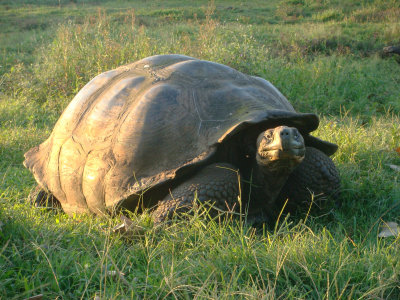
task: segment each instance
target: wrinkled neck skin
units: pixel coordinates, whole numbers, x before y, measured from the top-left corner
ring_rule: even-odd
[[[280,192],[294,168],[287,168],[274,170],[261,166],[255,160],[253,166],[253,171],[254,181],[255,185],[259,187],[260,191],[262,191],[262,196],[258,194],[259,201],[262,200],[263,206],[266,207],[273,205]]]

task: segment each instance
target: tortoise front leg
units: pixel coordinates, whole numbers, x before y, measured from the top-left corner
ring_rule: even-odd
[[[318,149],[311,147],[306,147],[306,153],[303,161],[292,173],[289,177],[285,185],[282,189],[278,198],[278,203],[283,204],[288,198],[288,208],[292,209],[299,206],[308,207],[313,196],[317,205],[323,204],[323,201],[330,198],[336,201],[340,191],[340,180],[338,172],[332,160],[326,155]]]
[[[173,189],[163,200],[159,201],[157,208],[152,213],[152,218],[156,224],[172,217],[173,213],[180,213],[189,211],[193,206],[195,195],[202,204],[208,201],[217,208],[226,211],[231,210],[238,205],[239,185],[239,176],[234,166],[226,163],[215,163],[204,168],[193,176]]]
[[[40,186],[38,184],[30,193],[28,197],[28,201],[33,205],[36,207],[58,208],[62,209],[61,208],[61,205],[59,201],[52,194],[48,192]]]

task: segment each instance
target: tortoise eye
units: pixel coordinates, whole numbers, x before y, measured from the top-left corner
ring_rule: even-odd
[[[272,136],[271,132],[267,132],[265,135],[265,139],[269,142],[272,140]]]

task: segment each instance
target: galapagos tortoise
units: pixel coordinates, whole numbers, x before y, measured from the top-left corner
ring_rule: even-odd
[[[105,214],[121,206],[131,210],[146,207],[155,207],[152,216],[156,222],[166,219],[174,212],[188,210],[192,206],[195,193],[200,201],[210,200],[219,209],[231,209],[237,205],[239,192],[244,203],[254,211],[268,211],[277,200],[286,198],[295,203],[309,200],[311,191],[317,194],[331,195],[339,190],[339,175],[330,157],[337,149],[337,145],[319,139],[308,134],[319,126],[319,118],[313,113],[297,113],[285,97],[269,82],[261,78],[243,74],[227,66],[182,55],[158,55],[141,60],[98,75],[83,87],[61,115],[50,136],[46,141],[26,152],[24,164],[33,174],[41,191],[36,201],[41,202],[45,193],[51,194],[53,202],[59,202],[66,213],[84,213]]]

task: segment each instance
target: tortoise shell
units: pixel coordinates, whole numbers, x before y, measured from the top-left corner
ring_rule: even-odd
[[[54,195],[60,201],[65,213],[92,212],[96,214],[103,214],[130,197],[172,182],[196,168],[215,154],[218,145],[244,129],[266,127],[273,123],[297,127],[309,145],[319,148],[329,155],[336,151],[336,145],[313,138],[309,133],[317,128],[319,121],[317,115],[297,113],[285,97],[269,82],[261,78],[246,75],[224,65],[180,55],[158,55],[100,74],[83,87],[67,107],[57,122],[49,138],[40,145],[29,150],[25,155],[24,165],[30,169],[39,185]]]

